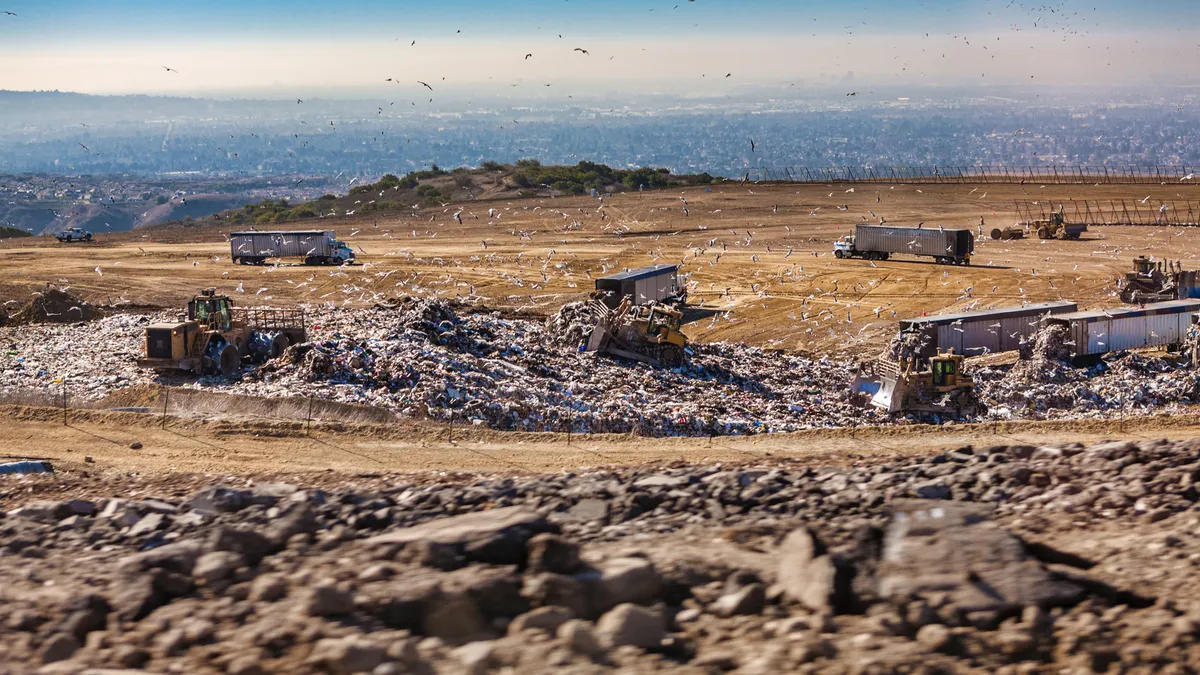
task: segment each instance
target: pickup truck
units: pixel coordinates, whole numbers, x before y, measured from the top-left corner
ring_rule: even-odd
[[[91,241],[93,237],[91,233],[80,228],[72,227],[60,232],[55,235],[56,239],[60,242],[67,243],[78,241]]]

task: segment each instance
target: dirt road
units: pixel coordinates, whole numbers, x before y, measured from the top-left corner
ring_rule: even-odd
[[[164,429],[161,417],[154,414],[72,410],[64,426],[60,409],[5,406],[0,407],[0,453],[11,459],[42,458],[72,469],[150,473],[208,473],[230,475],[333,471],[340,474],[469,470],[522,472],[571,471],[584,467],[631,466],[662,462],[743,462],[758,459],[794,459],[805,463],[840,465],[932,454],[954,447],[1021,444],[1040,445],[1069,440],[1087,443],[1106,439],[1189,438],[1200,434],[1200,415],[1148,417],[1125,421],[1019,422],[936,427],[922,426],[826,430],[752,437],[642,439],[628,436],[575,436],[569,440],[562,434],[523,434],[456,427],[452,443],[447,426],[416,423],[390,425],[317,423],[306,436],[304,422],[276,422],[260,420],[208,420],[168,417]]]

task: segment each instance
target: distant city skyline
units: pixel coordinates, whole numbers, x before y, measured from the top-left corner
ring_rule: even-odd
[[[149,0],[118,0],[102,3],[68,0],[8,0],[0,19],[0,89],[187,95],[317,95],[335,89],[355,89],[369,96],[434,99],[447,89],[509,90],[518,98],[536,87],[564,97],[585,94],[598,85],[718,95],[749,83],[790,83],[852,72],[862,84],[1129,84],[1139,82],[1197,83],[1193,66],[1200,54],[1194,32],[1200,27],[1200,1],[1150,0],[1136,4],[1117,0],[1063,0],[1051,7],[1008,0],[862,0],[858,2],[757,0],[638,1],[528,0],[506,3],[446,0],[437,3],[358,0],[342,3]]]

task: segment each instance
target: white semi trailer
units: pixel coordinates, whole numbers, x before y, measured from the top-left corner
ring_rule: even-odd
[[[334,231],[282,231],[270,232],[246,231],[230,233],[231,259],[236,264],[263,264],[268,258],[302,258],[305,265],[338,265],[355,262],[355,252],[344,242],[336,239]]]

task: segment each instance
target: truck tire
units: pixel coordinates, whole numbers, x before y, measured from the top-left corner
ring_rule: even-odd
[[[1050,234],[1048,229],[1044,226],[1038,228],[1037,233],[1039,239],[1045,240],[1050,238]]]
[[[834,254],[837,259],[842,259],[845,257],[844,252],[840,250],[835,250]]]
[[[882,252],[879,259],[882,261],[886,261],[890,258],[890,253],[886,252]]]
[[[89,234],[84,237],[84,241],[88,242],[92,241],[92,236],[93,235]]]

